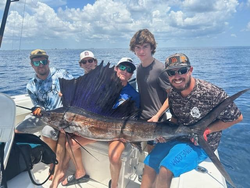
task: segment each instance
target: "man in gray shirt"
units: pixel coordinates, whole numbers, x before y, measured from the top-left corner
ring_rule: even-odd
[[[168,108],[168,101],[164,104],[167,97],[167,90],[171,88],[165,71],[164,71],[164,64],[154,58],[153,55],[155,52],[156,46],[156,42],[153,35],[148,29],[143,29],[136,32],[132,38],[130,42],[130,50],[134,52],[141,62],[137,69],[137,80],[138,86],[141,102],[141,110],[142,110],[140,118],[152,122],[156,122],[159,120],[166,120],[166,114],[162,112],[158,112],[160,108],[161,108],[163,104]],[[150,152],[152,148],[153,140],[148,143],[148,151]]]

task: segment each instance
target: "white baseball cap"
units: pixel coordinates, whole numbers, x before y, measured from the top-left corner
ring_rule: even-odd
[[[136,67],[134,64],[133,60],[131,58],[127,57],[124,57],[120,59],[116,66],[118,66],[122,63],[126,64],[132,67],[133,71],[137,68]]]
[[[84,51],[80,54],[80,58],[79,62],[83,59],[89,57],[96,59],[94,56],[94,54],[90,51],[86,51],[88,50]]]

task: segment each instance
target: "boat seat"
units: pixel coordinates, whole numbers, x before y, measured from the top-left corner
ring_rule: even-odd
[[[16,107],[14,101],[8,96],[4,94],[0,93],[0,142],[5,142],[4,155],[4,168],[6,167],[11,149],[14,137],[15,124]]]

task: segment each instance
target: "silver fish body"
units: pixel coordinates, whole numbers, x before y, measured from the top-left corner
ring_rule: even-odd
[[[107,117],[97,114],[91,113],[77,107],[73,107],[65,108],[64,107],[49,112],[45,112],[43,116],[43,121],[44,121],[51,126],[57,129],[62,129],[66,132],[71,133],[90,139],[100,141],[109,141],[123,139],[127,140],[129,142],[137,142],[153,140],[160,137],[163,137],[168,140],[174,138],[182,136],[186,136],[190,134],[191,130],[187,127],[177,125],[169,121],[166,121],[162,123],[155,123],[137,120],[123,119],[119,119]]]

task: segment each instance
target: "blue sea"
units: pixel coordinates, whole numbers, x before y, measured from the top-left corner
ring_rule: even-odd
[[[167,56],[177,52],[185,53],[189,58],[194,69],[193,75],[194,77],[206,80],[224,89],[230,95],[247,88],[250,88],[250,47],[215,47],[213,48],[158,48],[154,57],[163,62]],[[238,188],[246,188],[250,187],[250,183],[249,179],[250,175],[250,125],[250,90],[235,101],[244,116],[244,120],[238,124],[223,131],[223,136],[219,148],[220,159],[227,171]],[[29,62],[29,54],[31,50],[23,50],[19,51],[11,50],[0,50],[0,92],[10,95],[26,94],[25,88],[26,84],[33,76],[34,72]],[[51,50],[46,50],[49,55],[51,66],[67,69],[73,76],[77,77],[83,75],[83,71],[78,65],[79,55],[84,49],[75,50],[69,49],[55,49]],[[88,49],[93,51],[98,61],[104,60],[105,63],[110,62],[113,66],[122,57],[131,57],[138,64],[140,60],[128,49]]]

